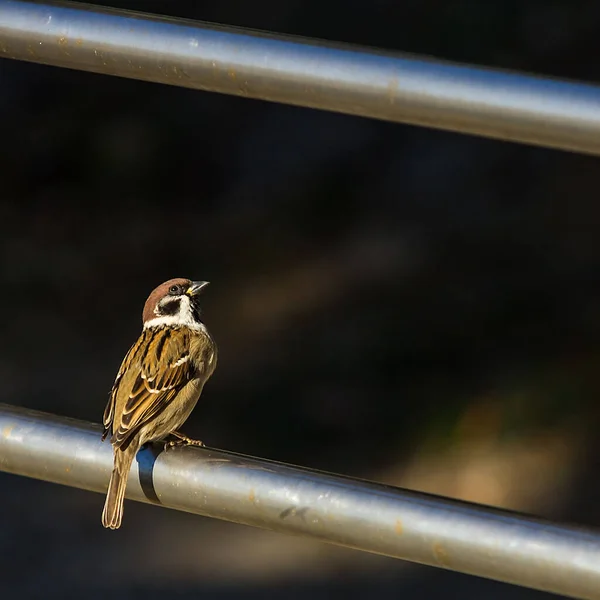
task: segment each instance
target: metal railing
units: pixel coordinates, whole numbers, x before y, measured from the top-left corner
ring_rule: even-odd
[[[366,49],[71,3],[0,0],[0,56],[4,57],[401,122],[600,155],[600,87],[453,64]],[[127,497],[180,510],[289,533],[308,536],[318,540],[588,600],[600,599],[600,534],[507,512],[210,449],[184,448],[163,454],[152,448],[140,452],[129,481]],[[101,443],[99,426],[0,404],[0,470],[104,493],[113,461],[110,445]]]
[[[600,87],[463,65],[345,45],[272,34],[67,2],[40,3],[21,0],[0,0],[0,56],[94,72],[328,110],[594,154],[600,154]]]
[[[207,448],[182,448],[165,452],[159,445],[140,452],[133,466],[127,490],[128,498],[189,512],[286,533],[306,536],[339,545],[571,596],[593,600],[600,598],[600,535],[595,533],[505,511],[413,492],[375,483],[343,477]],[[109,443],[101,441],[101,426],[0,404],[0,470],[98,492],[105,492],[112,467],[112,451]]]

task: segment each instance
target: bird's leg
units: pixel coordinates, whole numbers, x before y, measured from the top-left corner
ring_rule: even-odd
[[[170,435],[176,439],[165,442],[165,449],[183,446],[189,446],[204,447],[205,445],[202,441],[193,439],[180,432],[174,431]]]

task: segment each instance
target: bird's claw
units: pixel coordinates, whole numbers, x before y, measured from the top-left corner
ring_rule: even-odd
[[[199,447],[203,447],[206,445],[200,440],[195,440],[183,434],[177,433],[179,432],[175,432],[171,435],[176,438],[178,438],[165,441],[164,448],[165,451],[178,447],[191,446]]]

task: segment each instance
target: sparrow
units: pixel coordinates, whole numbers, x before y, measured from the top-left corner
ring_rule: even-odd
[[[171,437],[177,439],[166,444],[165,448],[177,445],[204,445],[201,441],[191,439],[178,431],[196,405],[205,384],[214,371],[217,361],[217,346],[201,319],[198,297],[209,282],[177,278],[164,282],[152,291],[145,303],[143,311],[143,329],[140,336],[127,353],[121,365],[110,393],[110,397],[103,416],[104,432],[102,436],[103,442],[109,435],[113,449],[114,463],[102,516],[102,523],[106,528],[117,529],[121,526],[125,491],[132,461],[141,447],[148,443]]]

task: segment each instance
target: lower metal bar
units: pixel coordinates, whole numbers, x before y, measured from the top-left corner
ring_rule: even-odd
[[[408,491],[401,489],[206,448],[179,448],[165,452],[160,445],[139,452],[129,480],[127,497],[134,500],[160,504],[166,507],[291,534],[301,535],[330,543],[588,600],[600,600],[600,534],[495,509]],[[101,428],[96,425],[11,406],[0,404],[0,470],[97,492],[105,492],[112,466],[112,451],[109,443],[100,441]]]

